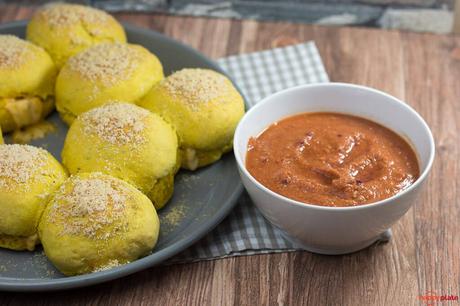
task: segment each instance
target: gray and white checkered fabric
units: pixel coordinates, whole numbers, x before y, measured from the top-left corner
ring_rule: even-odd
[[[306,43],[280,48],[223,58],[218,61],[222,68],[227,71],[243,92],[247,98],[250,108],[258,102],[267,96],[275,92],[298,85],[309,83],[328,82],[328,77],[324,68],[321,58],[314,42]]]
[[[277,91],[294,86],[309,83],[328,82],[328,77],[326,73],[314,41],[296,45],[259,52],[228,57],[218,60],[219,64],[226,70],[246,96],[248,104],[252,107],[263,98]],[[280,231],[269,224],[251,202],[246,192],[241,197],[237,205],[227,218],[210,233],[194,245],[168,262],[189,262],[234,256],[294,251],[295,247],[288,241],[283,238]]]

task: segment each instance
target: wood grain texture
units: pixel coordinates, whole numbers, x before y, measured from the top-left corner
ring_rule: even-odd
[[[452,28],[453,33],[460,33],[460,0],[455,0],[454,7],[454,17],[453,30]]]
[[[460,142],[460,37],[408,33],[370,29],[326,27],[284,23],[272,23],[141,14],[117,14],[118,19],[159,31],[188,44],[215,58],[311,40],[316,41],[331,80],[368,85],[388,92],[406,101],[424,116],[434,133],[437,141],[437,159],[425,189],[415,206],[393,228],[393,239],[388,243],[375,245],[365,250],[345,256],[323,256],[304,252],[251,256],[163,267],[157,267],[108,283],[82,289],[52,293],[30,294],[0,293],[0,305],[29,304],[103,305],[107,304],[128,305],[319,305],[419,305],[418,295],[431,291],[441,294],[460,294],[460,208],[459,204]],[[29,18],[31,11],[28,7],[0,6],[0,22]]]

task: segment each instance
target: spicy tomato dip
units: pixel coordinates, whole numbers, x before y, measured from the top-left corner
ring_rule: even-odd
[[[417,157],[410,145],[393,131],[369,120],[349,115],[330,113],[304,113],[286,118],[271,125],[258,136],[249,140],[246,159],[246,168],[256,180],[274,192],[295,200],[311,204],[340,207],[353,206],[374,202],[393,196],[410,186],[419,177],[419,169]]]

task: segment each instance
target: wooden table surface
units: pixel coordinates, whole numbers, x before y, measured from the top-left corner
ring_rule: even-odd
[[[192,46],[213,58],[265,49],[310,40],[316,42],[331,80],[368,85],[388,92],[406,101],[424,117],[433,130],[437,146],[437,157],[425,189],[414,207],[393,228],[393,238],[389,243],[376,245],[356,253],[343,256],[324,256],[303,252],[241,257],[165,267],[157,267],[111,282],[87,288],[61,292],[24,294],[14,293],[0,293],[0,304],[59,304],[63,305],[104,304],[215,305],[423,305],[418,299],[419,295],[432,291],[439,295],[446,294],[460,295],[460,63],[460,37],[343,27],[325,27],[296,24],[181,17],[147,14],[117,14],[118,19],[159,31]],[[0,23],[27,18],[32,14],[29,8],[13,6],[0,6]]]

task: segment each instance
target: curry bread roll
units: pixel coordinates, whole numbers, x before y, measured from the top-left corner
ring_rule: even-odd
[[[123,27],[111,16],[105,12],[97,9],[80,5],[59,3],[51,3],[39,8],[33,16],[27,27],[27,39],[44,48],[51,56],[59,68],[63,66],[67,59],[93,45],[104,42],[126,42],[126,36]]]
[[[54,88],[57,71],[53,61],[44,49],[26,41],[10,35],[0,35],[0,125],[4,133],[30,125],[37,123],[52,111],[54,106]]]
[[[174,126],[178,134],[183,168],[193,170],[214,162],[219,159],[223,153],[231,150],[233,137],[236,126],[244,113],[244,100],[228,78],[212,70],[200,69],[183,69],[171,75],[152,88],[146,97],[142,99],[139,105],[157,113]]]
[[[57,190],[67,177],[66,172],[56,159],[55,159],[45,150],[31,146],[25,145],[10,145],[2,144],[0,147],[0,247],[16,250],[33,250],[38,242],[37,228],[40,217],[49,199],[51,194]]]
[[[73,275],[89,273],[104,270],[130,262],[149,254],[155,245],[159,234],[159,219],[153,206],[149,199],[134,187],[123,181],[113,177],[99,173],[85,173],[70,177],[55,194],[45,209],[39,224],[39,234],[45,253],[51,262],[65,275]]]
[[[70,58],[60,72],[56,82],[56,97],[57,109],[65,122],[71,124],[75,117],[88,110],[105,104],[110,101],[116,100],[134,103],[144,96],[152,87],[156,83],[163,79],[163,68],[157,57],[144,48],[138,45],[128,44],[112,43],[110,44],[100,44],[90,48]]]
[[[83,172],[102,172],[126,181],[139,189],[151,199],[157,209],[163,207],[172,195],[174,186],[174,176],[178,167],[178,147],[177,136],[172,127],[159,116],[132,104],[119,102],[104,105],[84,113],[78,117],[71,126],[67,135],[62,153],[63,163],[71,174]]]

